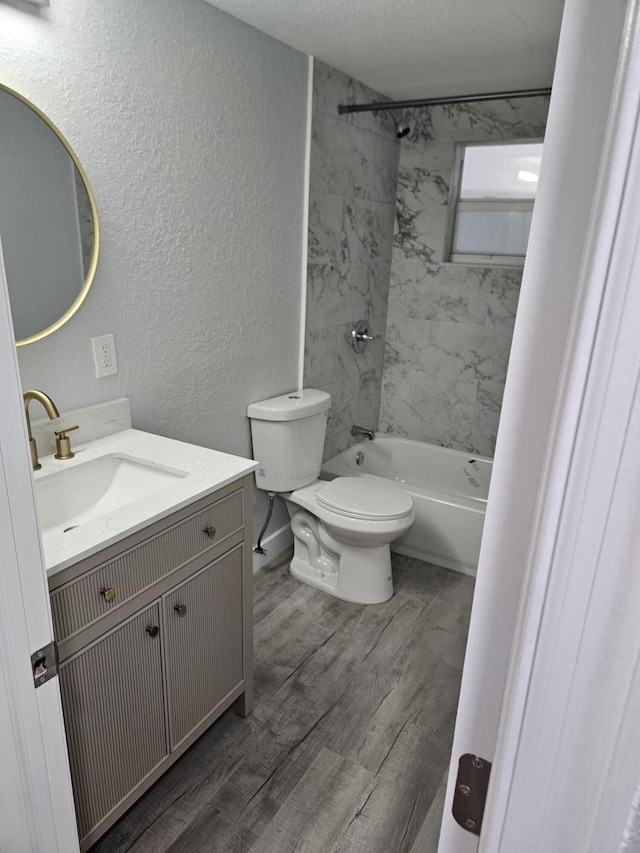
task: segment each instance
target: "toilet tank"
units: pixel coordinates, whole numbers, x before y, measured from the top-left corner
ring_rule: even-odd
[[[311,389],[306,389],[248,405],[247,413],[250,418],[254,458],[259,464],[255,474],[257,488],[275,492],[289,492],[308,484],[318,477],[321,467],[328,411],[332,400],[327,392]]]

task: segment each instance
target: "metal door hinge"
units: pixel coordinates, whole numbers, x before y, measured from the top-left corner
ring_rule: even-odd
[[[58,674],[58,648],[54,639],[49,644],[39,649],[31,655],[31,664],[35,688],[39,687],[47,681]]]
[[[468,831],[476,835],[480,835],[489,783],[491,767],[491,762],[472,754],[465,754],[460,757],[452,808],[453,817],[459,825]]]

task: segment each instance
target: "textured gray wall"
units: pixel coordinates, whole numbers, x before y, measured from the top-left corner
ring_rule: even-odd
[[[493,457],[522,273],[522,269],[442,264],[451,177],[454,168],[455,142],[494,141],[543,137],[548,105],[546,97],[438,107],[412,111],[408,118],[413,132],[402,141],[398,182],[397,209],[389,295],[380,420],[381,430],[414,439]]]
[[[325,459],[351,445],[350,427],[356,422],[376,429],[378,421],[398,163],[399,145],[395,137],[395,119],[391,113],[338,115],[339,103],[380,101],[381,96],[338,71],[317,61],[314,65],[314,92],[312,126],[308,270],[305,343],[304,385],[329,391],[332,399],[325,444]],[[370,343],[365,352],[356,355],[348,340],[354,322],[367,318],[372,332],[382,336],[381,340]]]
[[[45,10],[24,4],[0,5],[0,59],[4,82],[40,106],[60,128],[82,161],[96,196],[102,239],[97,275],[86,302],[67,326],[46,339],[18,350],[23,384],[50,392],[61,411],[127,395],[131,400],[134,427],[238,454],[250,455],[249,425],[245,416],[247,403],[296,387],[298,363],[307,78],[307,58],[199,0],[56,0]],[[90,337],[114,332],[120,373],[98,380],[94,374]]]

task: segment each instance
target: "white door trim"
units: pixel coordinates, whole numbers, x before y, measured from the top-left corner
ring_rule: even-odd
[[[3,733],[0,743],[0,795],[2,802],[2,848],[8,850],[32,850],[41,853],[72,853],[78,849],[78,843],[58,681],[56,677],[35,690],[29,656],[37,647],[46,645],[53,637],[45,570],[36,515],[31,472],[22,411],[22,394],[0,245],[0,398],[2,402],[2,417],[0,421],[0,541],[3,547],[0,581],[0,721]]]
[[[640,31],[637,2],[630,2],[621,48],[620,62],[573,325],[568,347],[530,558],[526,600],[521,612],[494,767],[495,773],[479,850],[494,853],[513,851],[581,850],[585,853],[618,849],[640,774],[640,741],[634,728],[640,713],[640,634],[637,615],[640,611],[640,403],[637,391],[640,377],[640,210],[636,200],[640,180]]]
[[[640,459],[640,442],[635,449],[627,442],[627,431],[635,428],[635,384],[640,363],[637,343],[640,315],[634,296],[640,271],[635,251],[640,223],[624,190],[638,186],[633,151],[638,149],[638,46],[635,0],[566,0],[539,190],[512,349],[468,645],[439,853],[472,853],[479,840],[456,825],[450,815],[458,756],[473,751],[494,763],[479,850],[489,853],[538,853],[615,850],[637,781],[635,743],[627,749],[628,724],[636,705],[634,682],[637,639],[630,601],[636,602],[629,564],[619,546],[637,540],[633,483],[623,477]]]

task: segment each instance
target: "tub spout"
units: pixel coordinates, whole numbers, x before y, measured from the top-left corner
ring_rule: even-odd
[[[353,425],[351,429],[351,435],[354,436],[362,435],[367,436],[370,441],[374,441],[375,435],[374,431],[357,425]]]

